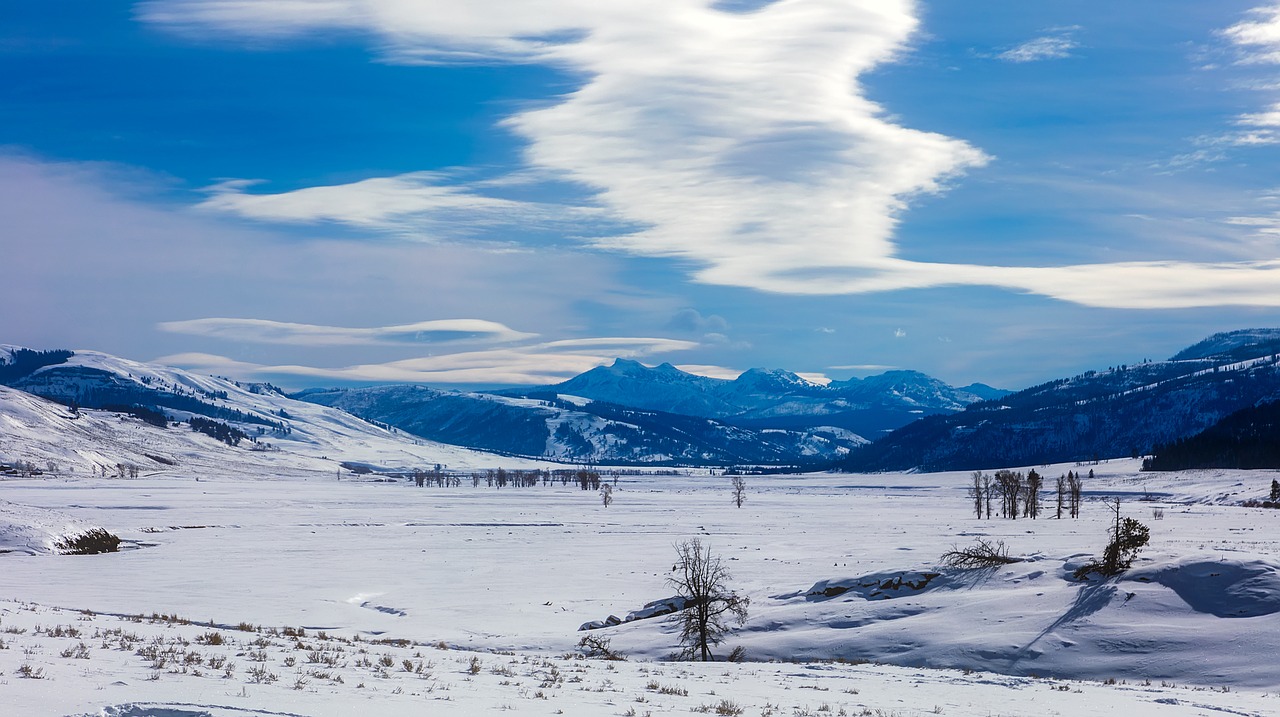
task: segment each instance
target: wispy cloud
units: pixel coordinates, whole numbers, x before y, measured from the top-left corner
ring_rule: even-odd
[[[1249,18],[1222,31],[1222,35],[1233,45],[1240,54],[1239,62],[1243,64],[1269,64],[1280,63],[1280,1],[1273,0],[1268,4],[1255,8],[1248,13]],[[1235,146],[1244,147],[1280,144],[1280,102],[1273,102],[1261,112],[1246,113],[1239,116],[1236,123],[1248,129],[1224,134],[1220,141]],[[1276,88],[1274,82],[1255,82],[1250,87],[1261,92],[1266,92],[1274,96]]]
[[[828,370],[843,371],[856,371],[860,372],[867,371],[885,371],[897,369],[899,366],[878,364],[851,364],[847,365],[835,365],[827,367]]]
[[[1023,63],[1066,58],[1071,57],[1072,51],[1079,47],[1079,43],[1073,38],[1072,29],[1055,34],[1035,38],[1008,49],[996,55],[997,59],[1010,62]]]
[[[352,328],[281,322],[259,319],[225,318],[205,318],[192,320],[161,322],[157,327],[164,331],[235,341],[303,346],[379,345],[429,343],[436,344],[462,341],[511,342],[534,338],[536,334],[517,331],[497,322],[475,319],[456,319],[427,321],[404,325],[368,328]]]
[[[503,125],[528,143],[522,154],[529,175],[570,183],[591,193],[588,205],[553,208],[506,199],[493,187],[477,187],[437,173],[417,173],[275,194],[251,194],[239,183],[214,187],[205,207],[273,221],[335,221],[399,233],[432,235],[462,226],[583,221],[591,229],[575,232],[591,245],[638,256],[676,258],[692,268],[694,281],[790,294],[851,294],[947,286],[992,286],[1099,307],[1167,308],[1232,304],[1280,306],[1280,269],[1274,261],[1199,264],[1169,261],[1034,267],[931,263],[899,259],[895,230],[912,203],[991,161],[988,155],[963,140],[903,126],[862,92],[861,77],[905,52],[918,24],[914,0],[780,0],[748,13],[726,12],[711,0],[638,0],[621,4],[591,0],[513,0],[479,3],[469,0],[262,0],[151,0],[138,6],[140,18],[173,31],[223,39],[230,35],[260,41],[338,31],[374,37],[388,62],[539,62],[567,69],[582,80],[581,86],[543,106],[516,112]],[[1238,44],[1265,53],[1280,47],[1280,11],[1270,6],[1226,33]],[[1003,60],[1025,62],[1068,56],[1077,46],[1073,28],[1061,28],[1002,53]],[[601,220],[639,229],[599,232]],[[1260,129],[1239,139],[1266,139]]]
[[[373,178],[347,184],[311,187],[283,193],[255,193],[248,190],[263,183],[257,180],[228,180],[205,189],[210,196],[198,206],[203,209],[224,212],[253,220],[284,222],[333,222],[428,241],[490,237],[493,229],[519,226],[522,230],[569,228],[581,233],[617,230],[619,225],[598,208],[513,200],[482,193],[483,184],[461,185],[447,175],[435,172],[417,172],[390,177]],[[592,223],[600,223],[601,229],[590,230]]]
[[[1242,63],[1280,63],[1280,2],[1273,2],[1252,9],[1249,14],[1250,19],[1243,21],[1224,30],[1223,35],[1242,50]]]
[[[703,267],[696,277],[706,283],[759,287],[757,277],[832,265],[855,267],[893,252],[892,235],[901,215],[917,195],[942,191],[949,180],[988,161],[986,154],[960,140],[898,125],[859,91],[858,78],[902,52],[918,23],[912,0],[800,0],[777,2],[747,14],[717,10],[711,1],[603,3],[586,0],[545,0],[479,4],[468,0],[439,0],[410,3],[388,0],[247,3],[236,0],[155,0],[138,7],[142,19],[183,32],[257,39],[343,30],[376,35],[389,61],[474,59],[536,61],[569,68],[585,78],[583,85],[550,105],[513,114],[504,124],[529,143],[523,155],[531,168],[590,189],[605,215],[644,229],[594,239],[593,244],[636,255],[681,258]],[[245,193],[243,186],[221,186],[204,206],[261,218],[293,221],[352,220],[374,226],[396,216],[395,229],[404,232],[404,218],[432,225],[436,211],[477,206],[484,212],[527,211],[482,197],[465,188],[439,186],[441,177],[427,173],[270,195]]]
[[[559,382],[597,366],[608,364],[618,357],[635,359],[697,348],[697,343],[663,338],[625,337],[601,337],[547,342],[526,346],[454,353],[375,364],[367,364],[333,368],[299,365],[269,365],[238,361],[219,355],[203,353],[185,353],[161,357],[155,361],[189,369],[246,376],[274,377],[287,376],[355,382],[415,382],[441,384],[535,385]]]

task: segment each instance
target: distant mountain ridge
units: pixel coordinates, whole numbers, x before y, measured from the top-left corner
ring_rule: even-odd
[[[296,398],[335,407],[430,439],[492,451],[571,462],[723,466],[740,465],[815,467],[839,458],[867,442],[862,433],[877,435],[931,413],[955,411],[970,403],[1007,392],[976,384],[972,390],[955,388],[918,372],[894,371],[878,376],[819,385],[786,370],[751,369],[732,381],[691,374],[666,363],[652,367],[623,358],[554,385],[484,393],[442,391],[414,385],[303,391]]]
[[[852,471],[904,470],[969,470],[1149,454],[1155,445],[1170,443],[1204,430],[1232,412],[1280,398],[1280,329],[1248,329],[1217,334],[1184,350],[1167,361],[1138,363],[1049,382],[996,399],[975,403],[957,414],[925,417],[853,453],[841,466]]]
[[[310,390],[294,395],[302,400],[333,407],[437,441],[514,455],[575,463],[714,466],[759,465],[813,466],[828,463],[867,441],[859,436],[836,426],[802,430],[752,429],[729,425],[712,419],[655,411],[572,397],[529,398],[438,390],[420,386],[400,385],[347,389]]]
[[[651,368],[634,361],[619,358],[611,365],[597,367],[561,383],[547,386],[500,391],[500,395],[533,397],[574,396],[642,409],[704,417],[743,427],[801,429],[833,425],[873,438],[927,414],[955,412],[974,402],[1006,395],[1006,391],[979,384],[958,389],[917,371],[890,371],[879,375],[821,385],[784,370],[751,369],[732,380],[705,377],[684,372],[667,363]]]

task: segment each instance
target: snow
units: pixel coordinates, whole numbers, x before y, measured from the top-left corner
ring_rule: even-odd
[[[428,467],[439,464],[455,470],[488,467],[527,468],[545,466],[546,462],[510,458],[427,440],[378,427],[343,411],[292,399],[273,393],[254,393],[229,381],[130,361],[94,352],[78,352],[68,363],[138,378],[148,376],[154,386],[197,388],[214,393],[225,392],[228,398],[216,404],[287,424],[293,431],[288,435],[265,434],[256,445],[245,441],[234,448],[184,427],[161,429],[116,413],[82,409],[77,416],[66,407],[15,389],[0,385],[0,463],[32,462],[42,469],[51,463],[63,470],[82,472],[113,470],[118,463],[142,466],[147,469],[163,467],[163,461],[198,464],[211,470],[276,471],[335,469],[343,462],[403,468]],[[258,426],[244,423],[244,431],[254,436]]]
[[[192,445],[185,461],[130,480],[64,473],[0,481],[0,536],[50,536],[78,526],[104,526],[138,548],[104,556],[60,556],[40,549],[1,554],[0,699],[4,714],[173,716],[517,713],[586,715],[683,713],[732,701],[747,714],[949,714],[1280,714],[1273,655],[1280,651],[1280,512],[1236,505],[1267,493],[1273,472],[1217,471],[1140,474],[1134,461],[1037,467],[1045,476],[1093,467],[1080,520],[976,520],[968,510],[967,473],[847,475],[747,476],[747,503],[733,508],[728,478],[702,475],[619,476],[612,507],[574,486],[417,488],[408,483],[341,480],[303,455],[281,454],[274,463],[218,462],[229,454],[211,442]],[[573,658],[581,624],[613,615],[641,614],[667,598],[675,543],[698,536],[726,561],[736,588],[751,599],[749,620],[716,653],[742,646],[751,663],[698,665],[665,661],[678,646],[669,620],[655,616],[593,631],[631,659],[621,663]],[[1112,581],[1081,583],[1069,578],[1075,567],[1100,554],[1111,515],[1100,499],[1120,495],[1124,512],[1151,527],[1152,542],[1129,573]],[[1024,561],[977,572],[939,568],[940,554],[979,537],[1002,541]],[[150,644],[176,649],[162,667],[137,652]],[[308,662],[308,655],[342,647],[339,665]],[[217,655],[238,665],[229,678],[207,662]],[[212,630],[226,638],[221,647],[196,640]],[[250,676],[257,666],[279,679],[267,684]],[[43,672],[43,679],[22,678],[22,665]],[[138,635],[124,650],[117,630]]]

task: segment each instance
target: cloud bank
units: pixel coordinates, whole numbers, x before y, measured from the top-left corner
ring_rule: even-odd
[[[385,363],[332,368],[298,365],[267,365],[238,361],[222,356],[203,353],[184,353],[157,358],[157,362],[197,370],[240,375],[309,377],[341,381],[394,383],[417,382],[440,384],[539,385],[559,382],[595,367],[608,364],[618,357],[635,359],[696,348],[697,343],[670,339],[637,337],[603,337],[552,341],[529,345],[415,358]]]
[[[449,236],[479,226],[535,220],[579,222],[603,217],[637,231],[575,232],[594,246],[637,256],[672,258],[691,268],[694,281],[787,294],[851,294],[944,286],[994,286],[1098,307],[1165,308],[1235,304],[1277,306],[1280,269],[1270,256],[1233,264],[1166,262],[1030,267],[932,263],[900,259],[894,235],[904,214],[919,196],[933,193],[992,159],[966,141],[905,126],[865,94],[859,78],[904,52],[919,23],[914,0],[779,0],[749,12],[728,12],[711,0],[637,0],[621,3],[574,0],[154,0],[139,5],[139,18],[177,33],[217,39],[233,36],[259,41],[341,32],[372,38],[388,62],[527,62],[554,65],[582,78],[581,86],[543,106],[514,113],[504,125],[527,142],[522,158],[529,177],[581,186],[592,198],[591,206],[547,207],[503,200],[479,187],[454,184],[439,174],[421,173],[273,194],[249,192],[245,184],[220,184],[203,206],[255,219],[340,222],[361,228]],[[1269,8],[1226,33],[1261,58],[1280,57],[1280,9]],[[1004,59],[1021,62],[1066,56],[1075,45],[1068,33],[1011,48]]]

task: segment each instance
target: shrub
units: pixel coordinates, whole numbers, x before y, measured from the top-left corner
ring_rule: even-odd
[[[70,555],[85,555],[115,552],[119,551],[120,538],[101,528],[93,528],[81,534],[66,537],[55,542],[54,546],[60,553]]]
[[[1118,498],[1112,508],[1116,515],[1116,521],[1111,533],[1112,538],[1104,550],[1103,560],[1090,562],[1075,571],[1074,576],[1078,579],[1084,579],[1091,573],[1095,572],[1106,577],[1118,575],[1129,568],[1140,550],[1149,543],[1150,535],[1149,527],[1132,518],[1121,518]]]

